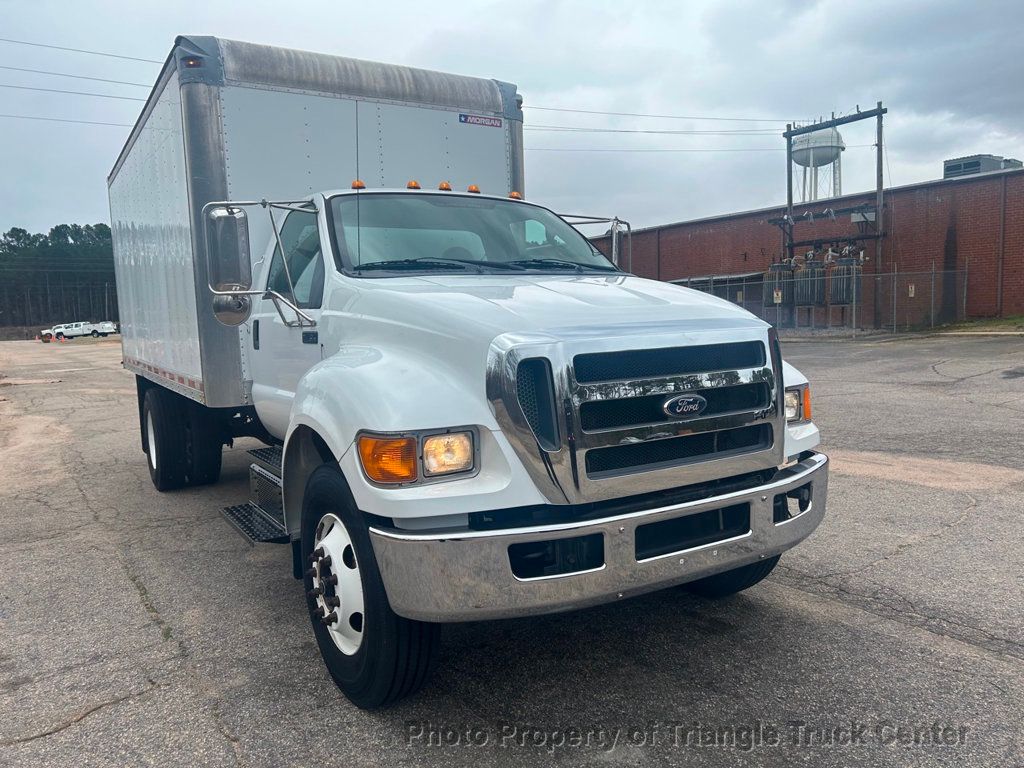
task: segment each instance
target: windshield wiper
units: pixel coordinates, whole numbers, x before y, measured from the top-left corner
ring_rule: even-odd
[[[376,270],[384,270],[421,269],[437,267],[451,269],[468,269],[470,265],[464,264],[454,260],[434,259],[423,259],[413,258],[373,262],[357,265],[353,268],[357,271]]]
[[[447,257],[426,257],[419,259],[413,259],[413,261],[426,261],[451,262],[476,266],[483,268],[488,267],[502,269],[521,271],[525,268],[513,262],[496,262],[479,259],[466,259]]]
[[[559,269],[568,267],[577,272],[581,272],[586,269],[603,272],[618,272],[618,269],[611,267],[604,267],[593,265],[586,265],[571,261],[552,258],[533,258],[507,262],[507,263],[525,268],[530,267],[542,269],[546,269],[550,268]]]

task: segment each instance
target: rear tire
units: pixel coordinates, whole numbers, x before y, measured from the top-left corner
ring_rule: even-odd
[[[91,333],[91,334],[93,338],[97,338],[101,335],[100,334],[97,330],[93,330]]]
[[[207,485],[217,482],[222,468],[223,441],[219,421],[203,406],[189,402],[188,409],[186,447],[186,474],[187,484],[193,486]]]
[[[174,393],[154,385],[145,391],[142,416],[144,443],[148,459],[147,463],[154,486],[161,492],[177,489],[186,484],[186,435],[181,400]]]
[[[316,639],[329,673],[336,684],[352,703],[363,709],[376,709],[396,702],[418,691],[426,681],[436,661],[439,644],[439,625],[405,619],[394,613],[390,607],[375,558],[363,513],[358,510],[344,477],[335,466],[325,465],[314,470],[306,485],[302,506],[301,537],[302,562],[306,567],[313,565],[304,577],[307,605]],[[343,528],[340,538],[343,544],[350,541],[340,558],[337,552],[330,553],[332,562],[325,572],[335,575],[330,569],[347,567],[358,572],[362,603],[356,624],[346,612],[344,603],[333,609],[341,621],[348,619],[352,626],[358,626],[358,644],[353,647],[351,638],[337,638],[318,613],[324,610],[325,597],[310,593],[314,587],[313,572],[321,572],[323,560],[313,558],[314,543],[323,520],[339,521]],[[328,587],[328,594],[334,594],[334,587]]]
[[[778,563],[781,555],[776,556],[728,571],[710,576],[684,585],[687,590],[705,598],[716,599],[729,596],[754,586],[768,576]]]

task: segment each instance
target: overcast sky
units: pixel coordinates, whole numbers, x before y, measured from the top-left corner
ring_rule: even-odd
[[[880,100],[886,104],[887,182],[898,185],[940,177],[944,158],[976,153],[1024,157],[1024,2],[859,1],[579,2],[536,0],[493,2],[231,2],[73,2],[1,0],[2,37],[163,61],[177,34],[204,34],[506,80],[517,84],[525,102],[526,125],[658,130],[782,130],[784,122],[869,108]],[[620,216],[642,226],[780,204],[785,196],[784,140],[774,134],[677,135],[525,131],[527,196],[565,213]],[[0,232],[14,225],[41,232],[58,223],[108,221],[106,176],[129,128],[0,117]],[[0,42],[0,65],[149,84],[156,78],[160,65]],[[131,124],[142,102],[0,88],[0,113]],[[845,127],[844,192],[873,187],[873,122]],[[0,69],[0,84],[83,91],[144,98],[147,88]],[[767,120],[762,123],[618,117],[532,110],[529,106]],[[569,150],[716,150],[701,152],[598,152]]]

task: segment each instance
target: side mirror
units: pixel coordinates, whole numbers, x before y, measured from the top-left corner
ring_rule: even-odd
[[[247,216],[243,208],[227,204],[208,207],[205,218],[206,250],[209,288],[214,292],[213,311],[219,322],[229,326],[237,326],[247,319],[251,310],[251,303],[248,297],[240,294],[251,290],[252,282]]]

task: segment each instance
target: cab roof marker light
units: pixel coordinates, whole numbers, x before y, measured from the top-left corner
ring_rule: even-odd
[[[351,188],[357,190],[361,190],[367,188],[364,182],[358,179],[354,179],[351,184]]]
[[[413,190],[420,190],[421,186],[417,180],[411,180],[407,182],[406,188]]]
[[[472,184],[467,187],[467,192],[472,193],[478,194],[480,193],[480,189],[477,185],[473,184]]]
[[[514,190],[509,193],[508,197],[511,199],[522,200],[523,198],[522,194]]]
[[[452,187],[450,181],[441,181],[438,186],[438,190],[443,191],[452,191]]]

